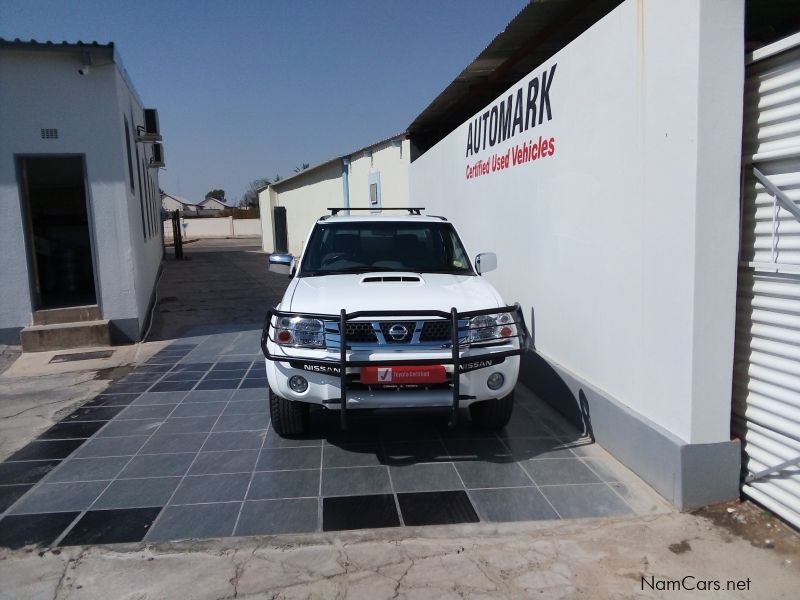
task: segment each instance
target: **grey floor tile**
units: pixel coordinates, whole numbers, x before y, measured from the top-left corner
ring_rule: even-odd
[[[391,485],[387,467],[383,466],[363,467],[322,469],[322,496],[347,496],[391,493]]]
[[[175,433],[189,433],[210,432],[217,418],[216,416],[205,416],[201,417],[172,417],[166,420],[159,430],[158,434]]]
[[[183,403],[176,408],[170,417],[192,417],[209,416],[218,417],[226,406],[226,402],[204,402],[202,403]]]
[[[516,463],[497,463],[481,461],[474,461],[470,462],[455,462],[455,466],[465,485],[468,489],[481,488],[491,488],[534,485],[520,465]]]
[[[156,431],[163,423],[165,419],[147,419],[145,420],[114,420],[108,423],[97,433],[95,437],[116,437],[138,435],[149,435]]]
[[[231,536],[234,526],[241,507],[241,502],[231,502],[185,506],[166,506],[146,537],[146,541],[160,541]]]
[[[192,403],[219,402],[225,402],[229,401],[232,395],[232,390],[215,390],[213,391],[191,391],[184,399],[183,404]]]
[[[175,405],[171,404],[163,404],[159,405],[153,405],[143,406],[131,405],[117,415],[117,420],[144,419],[161,419],[165,418],[175,409]]]
[[[45,482],[50,483],[61,482],[107,480],[114,479],[130,459],[127,455],[118,457],[75,459],[66,460],[60,464],[58,468],[49,474]]]
[[[545,422],[530,415],[530,413],[515,410],[515,413],[511,420],[499,434],[502,437],[553,437],[553,431],[549,428]]]
[[[538,486],[546,485],[575,484],[588,483],[600,483],[601,479],[577,458],[567,458],[563,459],[538,459],[525,461],[521,463],[523,467],[533,479]]]
[[[248,450],[238,450],[205,452],[200,452],[190,470],[189,475],[200,475],[226,473],[252,473],[254,469],[259,453],[258,449],[252,449]]]
[[[133,457],[130,462],[119,475],[119,479],[157,477],[180,476],[185,475],[197,453],[191,452],[189,453],[167,454],[146,454]]]
[[[489,461],[512,461],[509,449],[498,439],[445,439],[444,443],[448,453],[454,461],[476,460]]]
[[[89,507],[108,485],[109,481],[101,481],[97,482],[65,483],[42,484],[38,486],[21,499],[13,509],[10,514],[47,513],[83,510]]]
[[[131,404],[135,406],[152,405],[161,405],[178,404],[186,396],[186,392],[145,392]]]
[[[246,499],[251,500],[306,497],[319,496],[320,476],[320,470],[315,469],[309,470],[262,472],[255,473]]]
[[[371,443],[369,444],[325,445],[323,449],[323,467],[327,468],[340,467],[375,466],[382,464],[383,457],[380,443]]]
[[[218,421],[213,430],[214,432],[227,431],[242,431],[266,429],[270,420],[266,413],[260,414],[234,415],[221,416]]]
[[[106,457],[117,456],[130,456],[136,454],[140,449],[148,438],[148,436],[136,435],[137,436],[115,437],[96,437],[91,439],[75,452],[73,456],[75,458]]]
[[[622,465],[614,464],[614,460],[597,458],[584,458],[583,461],[603,482],[620,482],[625,481],[631,478],[631,475]]]
[[[616,482],[609,483],[609,486],[630,506],[634,513],[639,514],[669,513],[675,510],[665,499],[649,488],[642,481],[632,481],[628,483]]]
[[[174,453],[199,451],[208,434],[204,433],[189,433],[185,434],[175,433],[168,433],[164,434],[156,433],[150,439],[143,447],[141,452],[145,454],[151,454]]]
[[[567,444],[555,438],[528,438],[518,437],[505,439],[504,442],[509,449],[516,460],[555,458],[574,458],[575,454],[570,449]]]
[[[265,448],[280,448],[303,447],[318,447],[322,445],[322,439],[307,436],[292,438],[285,438],[280,436],[271,428],[267,433],[264,445]]]
[[[300,499],[245,501],[235,534],[240,535],[259,535],[293,533],[307,533],[319,530],[318,515],[319,511],[317,498],[298,498]]]
[[[553,519],[558,519],[558,516],[543,495],[535,488],[504,488],[502,489],[494,489],[474,490],[469,492],[472,502],[482,520],[492,522],[500,522]]]
[[[250,400],[248,401],[232,401],[223,411],[223,416],[234,415],[261,414],[268,414],[268,404],[266,400]]]
[[[465,489],[457,472],[452,463],[439,463],[435,464],[411,464],[400,466],[390,466],[390,472],[395,492],[433,491],[456,490]]]
[[[420,463],[445,462],[450,462],[451,460],[442,442],[438,441],[426,441],[389,443],[384,444],[385,463],[389,465],[406,465]]]
[[[632,514],[631,508],[607,485],[603,483],[599,484],[565,485],[541,487],[541,490],[554,507],[563,518],[600,517]]]
[[[263,443],[266,431],[239,431],[233,432],[211,433],[203,447],[204,451],[232,450],[247,449],[260,449]]]
[[[240,501],[244,499],[251,477],[251,473],[244,474],[205,475],[197,476],[186,476],[172,499],[170,504],[188,504],[214,502]]]
[[[95,503],[92,508],[97,509],[155,507],[164,506],[181,481],[181,477],[161,477],[159,478],[137,479],[127,479],[114,481]]]
[[[321,450],[317,447],[303,447],[297,448],[265,449],[261,451],[256,470],[263,471],[285,470],[308,469],[318,469],[321,465]]]
[[[234,401],[261,400],[268,401],[268,396],[265,390],[259,389],[239,389],[233,392],[231,400]]]

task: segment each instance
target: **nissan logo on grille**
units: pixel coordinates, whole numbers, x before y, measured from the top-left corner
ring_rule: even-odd
[[[408,328],[401,324],[396,324],[391,326],[389,330],[389,334],[392,339],[398,341],[405,339],[408,334]]]

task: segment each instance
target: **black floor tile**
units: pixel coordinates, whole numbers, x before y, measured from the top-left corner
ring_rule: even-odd
[[[397,496],[404,524],[410,526],[467,523],[479,522],[478,516],[465,491],[441,491],[435,492],[400,493]]]
[[[244,362],[219,362],[213,367],[212,371],[229,370],[245,370],[249,369],[252,363],[250,361]]]
[[[189,391],[197,384],[193,381],[175,381],[173,382],[164,382],[155,384],[149,391],[152,392],[185,391]]]
[[[29,515],[12,515],[0,520],[0,547],[19,548],[29,545],[40,545],[44,546],[52,544],[58,537],[80,513],[76,512],[67,512],[63,513],[56,513]]]
[[[89,438],[107,423],[104,421],[91,421],[87,422],[66,422],[58,423],[36,438],[42,440],[71,439]]]
[[[212,370],[206,375],[205,380],[213,380],[236,379],[242,379],[245,375],[247,371],[241,370]]]
[[[236,528],[235,535],[259,535],[289,533],[304,533],[317,531],[318,519],[318,498],[298,498],[289,499],[249,501],[245,502]]]
[[[383,463],[383,457],[380,444],[375,443],[373,444],[355,444],[325,445],[323,451],[323,468],[345,467],[377,466]]]
[[[103,407],[92,407],[86,408],[82,407],[75,410],[62,420],[62,422],[89,421],[109,421],[125,408],[120,406],[105,406]]]
[[[29,490],[34,486],[30,484],[28,485],[8,485],[0,486],[0,514],[8,508]]]
[[[47,460],[45,461],[34,461],[10,462],[0,463],[0,485],[13,485],[30,484],[35,483],[41,479],[61,462],[60,460]]]
[[[400,523],[393,495],[389,494],[381,494],[379,495],[328,497],[323,499],[323,531],[391,527],[398,527]]]
[[[241,384],[239,389],[259,389],[267,387],[267,379],[251,379],[245,378]]]
[[[84,408],[112,406],[126,406],[130,404],[138,398],[139,394],[102,394],[81,406]]]
[[[160,512],[162,507],[101,510],[88,511],[76,524],[59,545],[65,546],[74,545],[100,544],[134,542],[141,541]]]
[[[184,371],[197,372],[204,372],[210,369],[213,365],[213,363],[207,362],[203,362],[199,363],[180,363],[170,370],[173,373]]]
[[[240,381],[239,379],[223,380],[204,380],[197,385],[197,390],[211,390],[232,389],[236,389],[239,385]]]
[[[169,540],[198,539],[231,535],[241,508],[242,502],[219,503],[173,506],[167,506],[148,537],[148,541]]]
[[[86,441],[78,438],[69,440],[49,441],[35,441],[31,442],[9,457],[7,460],[11,461],[30,460],[39,460],[58,459],[65,458]]]

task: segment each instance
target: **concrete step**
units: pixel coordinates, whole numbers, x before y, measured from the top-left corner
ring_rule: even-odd
[[[110,346],[111,342],[109,320],[94,320],[81,322],[61,323],[46,325],[34,325],[23,329],[20,335],[23,352],[36,352],[87,347]]]
[[[101,312],[98,305],[85,305],[81,306],[70,307],[33,311],[33,325],[70,324],[68,323],[97,321],[101,319]]]

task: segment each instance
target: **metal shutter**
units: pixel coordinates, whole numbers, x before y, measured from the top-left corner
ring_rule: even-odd
[[[743,442],[743,493],[800,528],[800,37],[799,33],[752,53],[747,62],[744,105],[741,236],[733,394],[733,429]]]

